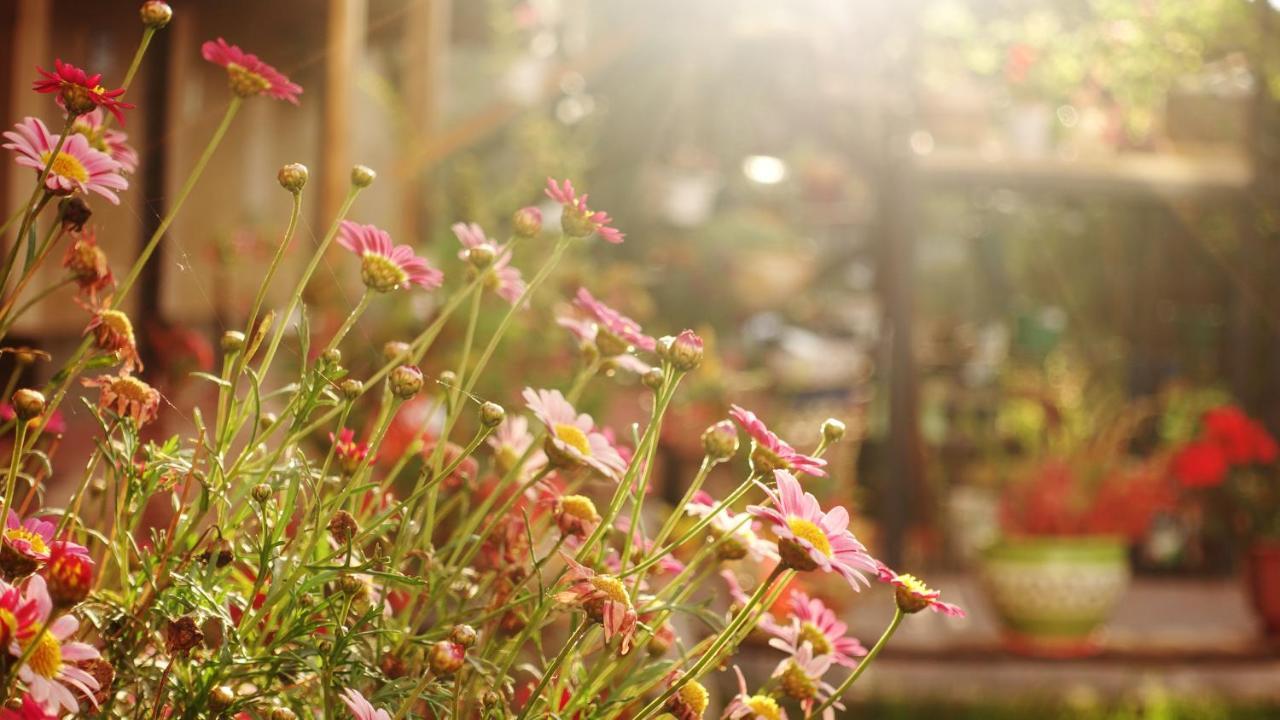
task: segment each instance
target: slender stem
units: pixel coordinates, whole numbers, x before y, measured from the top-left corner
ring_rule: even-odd
[[[402,720],[411,708],[413,703],[420,695],[433,678],[432,672],[428,670],[410,692],[402,703],[393,717],[393,720]]]
[[[349,332],[359,318],[366,310],[373,297],[373,291],[366,288],[359,301],[349,314],[326,346],[326,352],[335,349],[341,342]]]
[[[680,501],[674,506],[658,532],[653,539],[653,545],[655,552],[659,549],[666,540],[683,514],[684,509],[693,497],[701,488],[711,469],[717,462],[710,457],[705,455],[696,474]]]
[[[75,282],[74,277],[68,277],[43,289],[33,296],[21,306],[9,317],[0,323],[0,337],[6,335],[8,330],[16,320],[24,315],[28,310],[39,302],[60,289]]]
[[[860,661],[856,669],[833,691],[828,699],[806,715],[806,718],[820,716],[823,711],[835,704],[869,666],[896,631],[905,616],[901,608],[895,608],[895,613],[890,623],[870,651]]]
[[[31,281],[62,235],[65,229],[61,222],[55,222],[49,229],[45,237],[40,243],[36,252],[36,257],[29,267],[25,268],[14,289],[0,305],[0,322],[4,328],[9,325],[10,310]]]
[[[302,193],[299,191],[292,194],[293,198],[292,207],[287,227],[283,237],[277,248],[267,272],[264,277],[256,294],[246,322],[245,337],[251,340],[253,336],[255,323],[272,281],[295,234],[302,205]]]
[[[16,425],[14,442],[6,482],[6,487],[4,495],[0,500],[0,521],[6,521],[16,487],[16,481],[21,459],[24,453],[24,443],[27,433],[28,421],[20,418]]]
[[[129,67],[122,82],[121,88],[127,90],[131,84],[140,66],[142,60],[157,29],[151,26],[146,26],[138,46],[135,51]],[[112,116],[108,112],[104,121]]]
[[[113,298],[112,307],[118,309],[121,305],[142,271],[198,181],[217,148],[220,144],[242,104],[243,99],[238,96],[233,96],[220,122],[179,192],[168,211],[162,219],[116,292]]]
[[[543,673],[538,684],[530,695],[517,720],[524,720],[537,703],[550,680],[554,677],[565,660],[576,650],[578,645],[591,627],[589,623],[583,621],[567,640],[561,650]]]

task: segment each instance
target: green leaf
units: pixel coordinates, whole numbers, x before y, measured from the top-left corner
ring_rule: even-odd
[[[225,388],[231,388],[231,383],[216,375],[206,372],[194,371],[190,373],[191,376],[203,379]]]
[[[35,259],[37,247],[36,228],[36,223],[32,222],[29,229],[27,239],[27,246],[24,267],[24,273],[31,267]]]

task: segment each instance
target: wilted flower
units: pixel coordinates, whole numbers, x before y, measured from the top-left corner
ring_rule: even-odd
[[[594,531],[602,520],[592,500],[582,495],[566,495],[557,499],[554,511],[556,525],[564,535],[574,537],[585,537]]]
[[[93,319],[86,328],[85,334],[93,333],[97,348],[105,352],[114,353],[121,363],[121,369],[126,372],[142,369],[142,364],[137,350],[135,334],[129,317],[122,311],[110,309],[102,309],[97,311]]]
[[[273,67],[252,54],[246,53],[237,46],[228,44],[223,38],[218,38],[214,41],[207,41],[201,47],[203,59],[226,68],[231,89],[237,96],[246,97],[262,94],[297,105],[302,89]]]
[[[99,689],[98,681],[90,674],[73,663],[99,658],[99,651],[88,644],[72,640],[79,628],[79,621],[72,615],[61,615],[50,622],[53,604],[49,597],[44,579],[36,574],[27,581],[24,596],[34,601],[37,612],[35,628],[45,628],[36,635],[33,627],[25,635],[20,631],[16,640],[10,644],[10,653],[19,658],[30,646],[35,645],[17,674],[32,698],[50,708],[60,707],[73,714],[80,710],[73,689],[94,703],[95,691]]]
[[[85,137],[91,147],[108,155],[119,164],[121,172],[131,174],[136,171],[139,159],[137,152],[127,143],[128,135],[122,131],[111,129],[106,126],[104,115],[100,109],[95,109],[76,118],[72,126],[72,131]]]
[[[100,107],[105,108],[122,124],[124,123],[123,109],[131,109],[135,106],[118,100],[124,93],[125,89],[106,90],[100,83],[102,74],[88,75],[85,71],[75,66],[55,59],[55,71],[51,72],[39,67],[36,70],[44,77],[33,83],[33,90],[39,93],[59,93],[60,102],[70,114],[77,116],[82,115]]]
[[[607,477],[617,479],[627,465],[612,443],[604,434],[596,431],[594,422],[589,415],[577,413],[558,390],[536,390],[527,387],[522,394],[529,408],[546,427],[549,432],[545,448],[549,458],[554,461],[588,465]]]
[[[77,235],[64,254],[62,266],[68,270],[79,288],[91,301],[96,300],[98,292],[112,285],[114,280],[106,255],[96,241],[96,233],[90,230]]]
[[[748,690],[745,679],[739,667],[735,665],[734,670],[738,679],[739,693],[732,698],[726,707],[723,717],[727,720],[787,720],[787,714],[771,696],[763,694],[751,694]]]
[[[709,702],[709,694],[703,685],[695,680],[689,680],[676,691],[668,700],[666,704],[666,709],[679,720],[701,720]]]
[[[751,458],[753,471],[760,474],[779,469],[802,473],[818,477],[826,476],[826,460],[801,454],[770,430],[754,413],[736,405],[731,405],[731,417],[751,436],[753,443]]]
[[[391,720],[391,715],[385,710],[376,708],[360,693],[352,688],[347,688],[339,695],[356,720]]]
[[[602,625],[606,643],[616,636],[620,637],[619,652],[625,656],[631,648],[638,622],[638,618],[625,586],[618,578],[609,575],[598,574],[562,553],[563,558],[570,568],[566,576],[569,586],[555,595],[557,602],[581,607],[590,619]]]
[[[609,226],[613,219],[606,213],[601,211],[593,211],[587,206],[588,195],[577,196],[571,182],[566,179],[560,184],[548,176],[546,195],[553,200],[563,205],[562,228],[569,237],[585,237],[597,232],[603,240],[615,244],[622,243],[625,236],[617,229]]]
[[[878,574],[879,566],[848,528],[849,514],[843,507],[837,506],[825,513],[813,495],[803,491],[794,476],[785,470],[774,470],[777,491],[761,484],[762,488],[771,501],[771,505],[750,505],[747,511],[769,523],[778,540],[778,550],[783,566],[800,571],[839,572],[856,591],[859,583],[869,584],[862,572]]]
[[[775,636],[768,644],[789,654],[795,654],[803,644],[807,643],[812,647],[815,656],[830,656],[833,662],[848,667],[854,667],[857,663],[856,658],[866,655],[867,651],[857,639],[846,635],[848,625],[838,620],[837,615],[817,598],[811,598],[801,591],[793,591],[790,598],[793,619],[789,625],[779,625],[775,622],[762,623],[766,631]]]
[[[415,285],[428,289],[438,288],[443,282],[443,273],[430,265],[426,259],[417,256],[409,245],[394,245],[388,233],[372,225],[363,225],[350,221],[342,221],[337,239],[339,244],[361,257],[361,272],[363,283],[369,288],[379,292],[386,292]]]
[[[87,387],[97,387],[101,390],[98,406],[100,410],[112,410],[122,417],[130,418],[139,427],[157,418],[160,400],[160,393],[149,385],[129,373],[122,371],[116,375],[102,375],[92,379],[81,379],[82,384]]]
[[[50,164],[50,158],[60,139],[59,135],[51,133],[40,119],[29,117],[16,125],[14,131],[5,132],[2,136],[11,141],[1,146],[16,153],[16,164],[33,169],[39,175],[48,164],[50,168],[45,181],[46,189],[53,194],[66,195],[76,192],[96,192],[115,205],[120,203],[115,191],[128,189],[128,180],[120,173],[121,165],[105,153],[93,149],[84,135],[74,134],[68,138]]]

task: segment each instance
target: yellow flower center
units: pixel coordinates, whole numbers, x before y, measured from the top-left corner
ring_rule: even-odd
[[[825,532],[817,524],[802,518],[792,517],[787,520],[788,527],[797,538],[807,541],[824,555],[831,558],[833,554],[830,542]]]
[[[606,594],[612,601],[629,605],[630,600],[625,587],[621,581],[614,577],[609,575],[598,575],[591,578],[590,582],[594,588]]]
[[[59,641],[50,632],[44,631],[35,642],[35,646],[27,661],[29,667],[36,673],[45,678],[53,678],[57,676],[63,664],[62,654]]]
[[[112,392],[131,401],[144,404],[152,400],[152,395],[155,391],[147,384],[130,375],[124,375],[113,378],[111,386]]]
[[[807,700],[815,696],[817,692],[817,686],[802,667],[791,660],[781,675],[780,684],[784,692],[790,697],[799,701]]]
[[[75,157],[65,152],[60,152],[53,160],[50,171],[52,174],[71,179],[80,183],[89,181],[89,173],[83,164]],[[47,151],[41,155],[42,162],[48,165],[51,152]]]
[[[561,423],[554,426],[554,431],[555,437],[562,442],[576,450],[582,455],[587,457],[591,457],[591,448],[586,433],[575,425]]]
[[[402,268],[388,257],[374,253],[367,253],[362,256],[361,274],[364,284],[369,288],[379,292],[389,292],[402,286],[407,282],[408,276]]]
[[[6,645],[10,642],[17,632],[17,621],[15,616],[8,609],[0,609],[0,641]]]
[[[561,508],[565,514],[586,521],[596,521],[600,520],[597,509],[591,499],[580,495],[566,495],[561,500]]]
[[[894,579],[902,584],[902,588],[911,594],[920,596],[929,595],[933,592],[923,581],[910,574],[901,574]]]
[[[30,544],[33,553],[44,554],[48,552],[48,548],[41,536],[23,527],[19,527],[4,530],[4,538],[7,540],[24,540]]]
[[[270,83],[266,78],[235,63],[228,63],[226,68],[229,78],[229,84],[234,93],[241,97],[248,97],[260,94],[270,88]]]
[[[833,647],[825,634],[814,624],[808,621],[801,623],[799,637],[800,643],[807,642],[811,645],[815,656],[819,656],[826,655],[832,652]]]
[[[117,310],[104,310],[100,312],[100,319],[102,326],[110,330],[114,335],[131,345],[135,344],[134,333],[131,322],[126,314]]]
[[[766,718],[766,720],[780,720],[782,716],[780,707],[774,699],[768,696],[760,695],[755,695],[747,698],[744,703],[756,717]]]
[[[690,681],[679,689],[676,693],[683,708],[689,711],[696,717],[701,717],[707,708],[709,701],[708,691],[698,681]]]

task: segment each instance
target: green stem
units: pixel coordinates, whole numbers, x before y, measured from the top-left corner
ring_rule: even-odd
[[[896,631],[905,616],[900,608],[895,608],[895,613],[892,620],[868,654],[861,659],[856,669],[833,691],[828,699],[806,715],[806,719],[816,717],[839,700],[843,695],[869,666]]]
[[[591,627],[585,620],[572,634],[565,643],[561,650],[543,673],[538,684],[530,695],[517,720],[524,720],[537,703],[544,689],[557,672],[565,660],[576,650],[578,645]]]
[[[343,323],[339,328],[326,346],[325,352],[335,349],[341,342],[349,332],[356,322],[363,314],[366,310],[373,297],[373,292],[366,288],[358,302],[345,319]]]
[[[12,506],[12,497],[16,488],[16,482],[21,459],[24,454],[24,443],[27,431],[28,421],[20,418],[15,427],[15,437],[6,482],[6,488],[3,498],[0,498],[0,522],[7,522],[8,512]]]
[[[146,26],[143,34],[122,82],[121,88],[127,90],[131,84],[140,66],[142,60],[157,29],[151,26]],[[103,123],[108,122],[112,115],[107,113]]]

